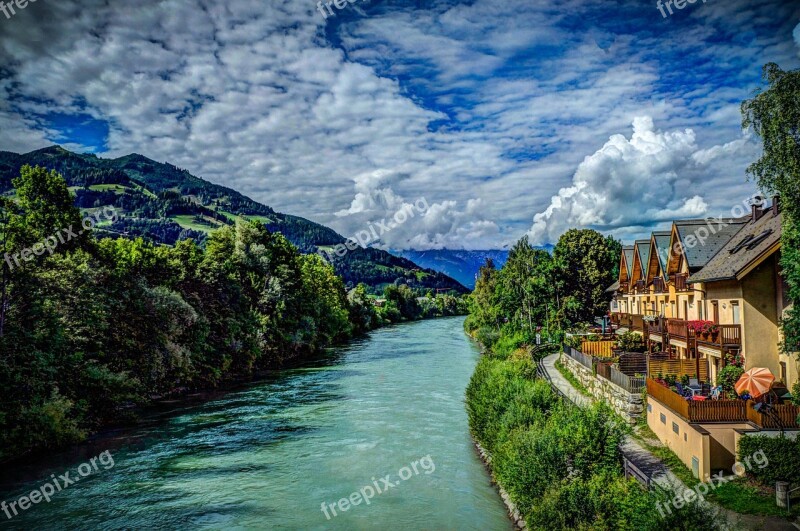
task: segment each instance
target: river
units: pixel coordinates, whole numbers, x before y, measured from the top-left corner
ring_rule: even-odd
[[[464,391],[479,354],[462,331],[463,318],[447,318],[389,327],[328,353],[308,366],[276,372],[272,377],[199,403],[178,403],[134,428],[106,434],[89,443],[0,472],[0,498],[8,503],[42,487],[52,501],[42,500],[9,519],[0,511],[0,529],[440,529],[511,530],[503,505],[471,443],[464,406]],[[75,483],[67,486],[58,478],[66,472]],[[63,490],[50,495],[55,480]]]

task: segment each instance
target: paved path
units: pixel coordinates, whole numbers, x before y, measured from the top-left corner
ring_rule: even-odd
[[[635,440],[628,436],[620,447],[623,456],[635,465],[654,483],[668,490],[675,492],[681,492],[687,489],[686,485],[657,457]],[[579,406],[584,407],[592,404],[594,400],[580,393],[558,370],[555,365],[561,354],[557,353],[544,357],[538,365],[539,373],[548,380],[557,392]],[[733,529],[763,530],[776,531],[797,531],[800,527],[781,518],[743,515],[722,509],[727,518],[729,527]]]

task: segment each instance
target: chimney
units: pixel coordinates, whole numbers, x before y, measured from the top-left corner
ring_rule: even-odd
[[[773,216],[777,217],[780,213],[780,197],[779,195],[775,195],[774,197],[773,195],[772,210]]]
[[[764,214],[763,205],[765,200],[760,196],[756,196],[751,203],[751,222],[757,222]]]

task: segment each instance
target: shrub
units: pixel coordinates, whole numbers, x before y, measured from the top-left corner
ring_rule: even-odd
[[[767,465],[760,469],[751,459],[751,465],[746,471],[758,480],[767,485],[774,486],[775,481],[792,481],[797,482],[800,478],[800,438],[792,440],[784,436],[775,438],[753,435],[746,435],[740,439],[738,451],[738,458],[740,462],[760,451],[766,456]]]
[[[735,394],[735,384],[744,372],[744,371],[741,367],[734,365],[727,365],[718,372],[716,380],[716,384],[722,386],[723,391],[730,394]]]
[[[618,348],[626,352],[645,352],[646,348],[643,339],[641,335],[633,332],[626,332],[618,337]]]

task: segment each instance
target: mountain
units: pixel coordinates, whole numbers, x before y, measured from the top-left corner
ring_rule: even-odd
[[[443,273],[455,279],[472,290],[475,283],[475,278],[481,266],[485,264],[487,259],[492,259],[499,270],[506,261],[508,256],[508,250],[456,250],[442,249],[440,250],[430,250],[422,251],[414,250],[392,251],[392,253],[405,258],[424,267]]]
[[[0,195],[13,192],[11,181],[25,164],[37,165],[58,171],[65,179],[76,197],[76,205],[86,212],[113,205],[119,216],[116,221],[97,225],[98,234],[109,236],[142,237],[151,241],[171,245],[182,239],[192,238],[202,244],[213,229],[234,223],[237,215],[264,223],[270,231],[280,232],[303,253],[313,253],[345,243],[346,239],[330,228],[300,217],[280,213],[229,188],[211,183],[171,164],[157,162],[136,153],[115,159],[103,159],[91,154],[76,154],[57,145],[25,154],[0,151]],[[334,256],[332,262],[336,271],[350,288],[361,281],[377,292],[390,283],[406,283],[412,288],[453,290],[462,293],[469,291],[463,285],[443,273],[420,267],[412,261],[381,250],[356,248],[342,257]]]

